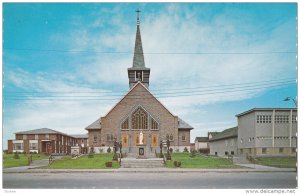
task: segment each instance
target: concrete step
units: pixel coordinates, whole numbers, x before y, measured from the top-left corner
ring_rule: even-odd
[[[121,168],[160,168],[164,167],[164,164],[163,159],[157,158],[147,159],[143,159],[127,158],[123,158],[121,164]]]

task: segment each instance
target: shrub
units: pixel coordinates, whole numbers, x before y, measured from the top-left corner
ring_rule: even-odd
[[[171,160],[171,155],[172,154],[168,153],[166,155],[165,153],[166,159],[167,160]]]
[[[15,152],[13,158],[16,159],[20,159],[18,152]]]
[[[107,153],[111,153],[111,149],[110,146],[107,150]]]
[[[174,161],[173,163],[175,167],[181,167],[181,162],[179,161]]]
[[[110,160],[109,162],[105,162],[105,166],[111,168],[112,166],[112,162]]]
[[[171,148],[169,149],[170,153],[173,153],[173,148]]]
[[[196,155],[196,151],[194,149],[192,150],[191,151],[190,157],[195,157]]]
[[[184,152],[189,152],[186,146],[184,149]]]
[[[113,161],[118,161],[118,155],[115,153],[113,157]]]
[[[163,158],[164,157],[162,153],[160,153],[159,156],[159,158]]]
[[[89,153],[88,156],[88,158],[94,158],[94,154],[93,153]]]
[[[38,154],[35,150],[33,153],[34,154]]]

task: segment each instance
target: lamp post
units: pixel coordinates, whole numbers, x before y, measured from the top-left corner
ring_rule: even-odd
[[[297,99],[291,98],[292,97],[287,97],[283,100],[286,101],[290,101],[292,99],[297,109]]]

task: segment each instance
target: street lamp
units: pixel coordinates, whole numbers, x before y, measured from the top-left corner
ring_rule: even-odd
[[[297,100],[293,98],[289,97],[287,97],[283,100],[286,101],[290,101],[292,99],[297,109]]]

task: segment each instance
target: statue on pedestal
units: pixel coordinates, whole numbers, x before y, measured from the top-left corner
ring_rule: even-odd
[[[139,135],[139,144],[142,145],[143,143],[143,132],[141,131]]]

